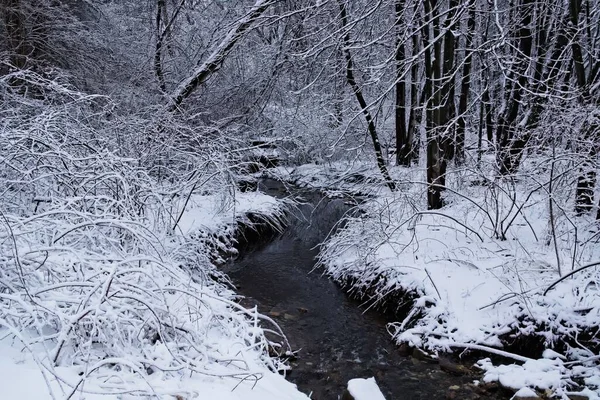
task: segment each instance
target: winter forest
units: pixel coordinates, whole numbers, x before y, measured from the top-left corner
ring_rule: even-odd
[[[598,177],[600,141],[600,1],[590,0],[0,0],[0,397],[31,400],[204,399],[226,400],[379,399],[600,399],[600,184]]]

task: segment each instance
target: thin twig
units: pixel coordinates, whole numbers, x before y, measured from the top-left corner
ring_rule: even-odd
[[[544,291],[543,296],[544,296],[559,283],[579,272],[588,268],[600,265],[600,261],[595,261],[597,262],[590,263],[570,272],[554,282]]]

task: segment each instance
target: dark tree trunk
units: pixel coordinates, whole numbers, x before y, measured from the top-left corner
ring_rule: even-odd
[[[479,113],[478,133],[477,150],[477,165],[479,166],[480,162],[481,162],[483,150],[482,148],[483,138],[484,116],[485,113],[484,108],[484,102],[482,101],[480,102]],[[457,156],[457,160],[458,162],[458,158]]]
[[[535,0],[523,0],[518,7],[519,18],[516,39],[518,43],[519,54],[515,55],[514,59],[520,61],[512,72],[511,77],[515,82],[511,82],[509,86],[508,97],[508,103],[505,113],[499,117],[496,137],[497,143],[497,161],[501,175],[513,174],[517,169],[527,141],[524,138],[518,137],[519,133],[516,125],[516,121],[519,113],[519,108],[523,99],[523,92],[528,86],[528,78],[526,73],[531,55],[533,41],[531,29]]]
[[[171,17],[169,19],[165,0],[157,0],[157,11],[155,20],[156,26],[156,33],[157,37],[155,46],[154,63],[154,68],[159,84],[160,89],[164,92],[167,90],[162,62],[162,55],[163,47],[167,42],[167,50],[169,49],[168,42],[172,27],[180,12],[184,5],[186,0],[181,0],[179,4],[175,9]]]
[[[406,84],[402,65],[405,60],[405,47],[402,36],[402,17],[405,4],[405,0],[396,0],[395,6],[396,28],[396,33],[397,37],[395,58],[396,64],[396,97],[395,118],[396,140],[396,164],[399,165],[409,166],[411,162],[412,146],[412,141],[406,125]]]
[[[475,5],[472,0],[469,4],[469,15],[467,23],[467,32],[465,40],[465,58],[463,66],[461,85],[456,133],[456,164],[462,164],[465,157],[465,139],[466,117],[471,80],[471,75],[472,57],[473,51],[472,47],[475,28]],[[480,117],[480,127],[478,145],[480,155],[481,148],[481,138],[482,134],[481,123],[484,121]],[[482,111],[479,116],[484,116]]]
[[[567,46],[568,42],[565,29],[568,24],[563,15],[553,21],[551,20],[554,16],[549,12],[546,17],[539,30],[536,45],[537,60],[535,65],[533,93],[538,95],[533,102],[527,123],[527,128],[529,132],[538,127],[543,111],[548,101],[548,94],[554,90],[556,82],[560,72],[563,68],[564,61],[562,57]],[[548,42],[554,40],[554,49],[546,63],[546,54],[549,47]],[[545,5],[540,5],[540,8],[547,7],[544,11],[553,10]]]
[[[580,37],[579,33],[579,14],[581,10],[581,0],[569,0],[569,19],[568,30],[571,46],[573,63],[576,81],[579,92],[579,102],[583,107],[590,102],[589,89],[585,71],[585,66],[581,46],[579,42]],[[590,211],[594,206],[594,194],[597,175],[593,165],[589,165],[586,161],[581,169],[581,173],[577,180],[575,209],[578,214],[582,214]],[[600,126],[597,121],[593,121],[589,124],[586,124],[582,127],[583,133],[582,137],[583,141],[582,146],[588,147],[587,158],[592,161],[597,155],[597,149],[600,132]]]
[[[481,70],[481,82],[483,86],[483,90],[481,98],[481,107],[483,111],[483,122],[485,126],[486,136],[488,144],[488,150],[494,143],[494,134],[493,136],[494,129],[492,104],[490,99],[489,76],[489,69],[484,67],[486,61],[484,57],[480,58]],[[490,21],[488,18],[482,39],[482,42],[487,42]]]
[[[11,52],[10,57],[10,61],[13,66],[18,69],[26,69],[29,65],[28,60],[34,51],[34,49],[30,42],[27,34],[27,30],[25,26],[25,17],[21,5],[20,0],[3,0],[1,6],[4,12],[4,22],[7,33],[7,41]]]
[[[412,36],[412,62],[410,75],[411,81],[410,101],[411,107],[410,111],[408,131],[411,142],[412,154],[411,156],[412,160],[418,163],[420,154],[420,129],[425,101],[423,99],[419,100],[419,92],[421,80],[419,74],[419,63],[418,58],[420,47],[420,41],[419,32],[415,31]],[[414,2],[414,16],[418,15],[419,2]]]
[[[492,109],[492,104],[490,100],[489,89],[486,83],[486,88],[482,95],[482,101],[484,105],[485,109],[485,119],[486,133],[487,139],[490,144],[494,144],[494,127],[493,116],[494,112]]]
[[[418,103],[419,93],[419,64],[415,60],[411,66],[410,78],[411,76],[410,95],[410,108],[408,128],[408,139],[411,143],[410,148],[411,152],[408,156],[413,160],[418,161],[419,143],[418,145],[420,118],[422,109]],[[419,48],[418,44],[419,40],[418,34],[415,32],[413,36],[413,59],[416,59],[415,55],[418,54]]]
[[[440,134],[442,135],[441,141],[442,159],[444,163],[453,160],[455,152],[454,124],[453,120],[456,114],[455,105],[455,44],[456,40],[452,31],[456,24],[458,8],[459,4],[458,0],[449,0],[449,10],[444,23],[443,56],[442,76],[443,84],[441,88],[439,107],[440,105],[440,111],[438,125]]]
[[[589,97],[589,91],[587,86],[584,61],[581,46],[579,42],[578,26],[579,24],[579,13],[581,9],[581,0],[569,0],[569,7],[570,22],[569,26],[572,54],[574,65],[575,75],[578,87],[580,91],[580,96],[584,102]]]
[[[438,209],[443,207],[442,193],[445,182],[445,162],[441,156],[439,131],[441,95],[439,84],[441,77],[440,59],[441,55],[441,45],[439,40],[433,43],[433,58],[431,53],[430,40],[430,30],[432,30],[432,37],[437,39],[439,32],[439,18],[435,0],[425,0],[425,20],[431,21],[431,29],[428,23],[423,25],[423,40],[425,51],[425,94],[427,103],[426,110],[426,133],[427,179],[428,187],[427,196],[429,209]]]
[[[156,24],[156,32],[157,38],[155,46],[154,63],[154,67],[155,73],[159,82],[160,89],[164,92],[166,91],[166,86],[162,64],[162,49],[164,37],[162,30],[163,20],[163,15],[166,14],[166,7],[165,0],[157,0],[157,9],[155,22]]]
[[[349,31],[347,30],[348,22],[346,7],[344,0],[339,0],[340,13],[341,23],[342,23],[344,52],[346,60],[346,79],[354,94],[360,106],[368,127],[368,131],[372,140],[378,167],[387,185],[391,191],[395,191],[395,184],[388,172],[383,156],[374,121],[368,109],[368,105],[364,98],[362,91],[355,79],[353,69],[353,63],[350,48],[351,45]]]
[[[575,203],[575,210],[579,216],[592,210],[594,206],[594,195],[597,178],[597,174],[595,170],[595,166],[592,160],[595,160],[598,150],[598,142],[600,139],[600,124],[596,121],[584,126],[583,140],[580,146],[583,149],[587,149],[587,159],[581,167],[581,172],[577,181]]]
[[[577,214],[581,215],[592,210],[594,206],[594,193],[597,177],[593,166],[591,166],[586,163],[582,168],[577,181],[576,192],[576,200],[575,209]]]

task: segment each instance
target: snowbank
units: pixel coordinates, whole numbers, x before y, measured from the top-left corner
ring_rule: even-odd
[[[567,395],[576,381],[591,389],[590,399],[600,396],[598,364],[598,348],[597,327],[600,322],[599,267],[583,268],[568,278],[559,281],[560,277],[600,259],[600,248],[596,245],[597,231],[593,221],[577,217],[565,211],[569,205],[558,202],[563,193],[554,193],[554,221],[549,222],[549,199],[542,172],[533,179],[516,182],[489,181],[461,172],[454,176],[445,194],[446,206],[440,210],[427,210],[424,206],[426,184],[416,179],[422,171],[399,169],[393,171],[401,189],[397,193],[382,192],[363,203],[361,216],[348,218],[346,226],[326,242],[320,257],[329,275],[339,282],[352,285],[352,292],[367,298],[372,307],[390,300],[409,302],[409,311],[388,328],[396,340],[434,352],[473,348],[514,359],[523,365],[494,367],[488,360],[478,363],[485,373],[485,380],[499,380],[509,388],[534,387],[551,390],[557,396]],[[510,353],[512,343],[524,343],[532,349],[526,357]],[[555,357],[545,359],[538,348],[556,348]]]
[[[3,301],[0,313],[0,384],[9,398],[120,398],[136,397],[143,394],[167,398],[262,399],[307,399],[277,372],[287,368],[268,354],[280,345],[264,338],[264,327],[279,333],[283,346],[280,351],[285,351],[285,338],[273,321],[253,309],[247,310],[234,302],[235,293],[218,281],[226,281],[210,262],[208,243],[195,240],[196,235],[222,234],[234,231],[238,220],[243,220],[248,213],[258,213],[274,219],[282,212],[282,205],[271,197],[257,193],[239,193],[225,204],[219,196],[192,196],[181,215],[177,235],[165,235],[157,232],[142,239],[147,243],[135,252],[109,246],[115,233],[111,228],[97,229],[92,234],[52,234],[57,238],[53,244],[44,243],[43,236],[56,229],[69,232],[78,226],[68,219],[42,220],[39,225],[24,221],[12,230],[26,285],[11,284],[12,292],[0,294]],[[4,285],[17,272],[9,265],[0,272]],[[137,226],[135,221],[112,219],[110,225]],[[8,254],[13,243],[4,241],[3,254]],[[132,247],[136,239],[130,239],[126,245]]]
[[[187,235],[197,232],[205,232],[212,233],[221,231],[229,227],[235,227],[240,221],[244,221],[246,216],[250,213],[263,215],[275,219],[279,217],[283,214],[283,208],[282,203],[273,197],[259,192],[234,192],[233,196],[224,198],[220,196],[200,195],[193,195],[181,214],[181,218],[177,225],[177,231],[183,235]]]
[[[168,377],[161,374],[154,374],[146,377],[147,388],[151,388],[153,398],[173,400],[178,399],[253,400],[271,399],[276,400],[305,400],[309,398],[296,390],[295,386],[279,375],[256,368],[256,376],[244,380],[234,377],[222,377],[205,374],[197,374],[190,376],[183,374],[176,377]],[[56,367],[51,371],[40,369],[28,353],[19,351],[19,345],[5,340],[0,344],[0,383],[2,387],[2,397],[8,399],[46,400],[55,399],[66,399],[72,392],[72,388],[78,384],[86,367]],[[87,381],[81,392],[76,391],[71,399],[102,400],[139,399],[139,392],[133,384],[128,391],[127,387],[118,394],[110,395],[105,394],[114,390],[119,381],[119,374],[113,373],[114,383]]]
[[[3,189],[0,230],[0,382],[4,397],[29,399],[108,398],[158,397],[167,399],[205,397],[220,399],[306,399],[278,373],[288,368],[273,354],[288,351],[285,336],[274,322],[254,309],[241,308],[224,275],[214,266],[215,253],[230,251],[238,221],[244,222],[250,212],[276,223],[283,210],[280,202],[259,193],[238,193],[225,175],[225,163],[215,163],[215,152],[185,154],[181,148],[174,152],[181,162],[170,161],[170,171],[152,167],[153,160],[126,159],[110,152],[99,140],[110,135],[90,130],[96,139],[85,144],[85,127],[68,125],[73,119],[65,107],[54,113],[43,113],[24,124],[5,125],[0,133],[1,165],[0,185]]]

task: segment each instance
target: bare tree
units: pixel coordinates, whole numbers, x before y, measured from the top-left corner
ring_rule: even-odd
[[[354,76],[354,70],[352,58],[350,51],[350,35],[348,29],[348,18],[345,0],[338,0],[340,11],[340,18],[343,38],[342,39],[344,53],[346,61],[346,79],[354,94],[363,114],[368,127],[368,131],[372,141],[378,167],[387,185],[391,191],[395,191],[395,184],[388,171],[383,156],[375,124],[368,107],[368,105],[363,95],[361,88],[358,84]]]
[[[476,20],[476,1],[472,0],[466,5],[469,9],[465,40],[465,47],[461,83],[456,132],[455,155],[457,164],[463,163],[465,156],[465,135],[468,107],[468,103],[472,79],[471,74],[472,61],[474,52],[473,46]],[[481,130],[481,121],[480,128]]]

